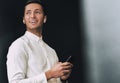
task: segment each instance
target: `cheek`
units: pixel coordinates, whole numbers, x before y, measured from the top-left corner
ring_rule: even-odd
[[[25,24],[28,25],[29,25],[29,19],[27,18],[25,18]]]
[[[29,21],[29,16],[26,16],[25,19],[27,21]]]
[[[44,22],[44,17],[40,17],[38,18],[40,22]]]

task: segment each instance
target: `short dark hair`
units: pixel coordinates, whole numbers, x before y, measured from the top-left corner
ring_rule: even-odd
[[[47,10],[46,9],[45,2],[40,0],[28,0],[25,4],[26,7],[27,5],[32,3],[36,3],[42,6],[43,10],[45,15],[47,15]]]

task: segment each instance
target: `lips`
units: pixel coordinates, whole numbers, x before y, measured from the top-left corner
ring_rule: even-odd
[[[30,25],[31,23],[32,25],[37,24],[37,21],[35,20],[29,21]]]

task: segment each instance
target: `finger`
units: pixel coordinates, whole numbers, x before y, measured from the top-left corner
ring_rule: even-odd
[[[62,65],[67,65],[65,66],[69,65],[73,65],[69,62],[66,62],[62,63]]]
[[[64,68],[66,66],[70,66],[71,69],[73,66],[74,65],[68,62],[66,62],[61,64]]]
[[[62,64],[62,62],[58,62],[55,64]]]
[[[73,67],[70,66],[63,66],[63,70],[69,70]]]
[[[66,74],[70,73],[71,71],[71,69],[67,70],[63,70],[63,73]]]

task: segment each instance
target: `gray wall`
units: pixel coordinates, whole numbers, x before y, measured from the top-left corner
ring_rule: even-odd
[[[86,54],[87,52],[86,58],[85,56],[87,62],[85,74],[85,82],[88,83],[120,83],[120,1],[118,0],[83,0],[83,5],[84,18],[85,26],[84,30],[86,35]]]

